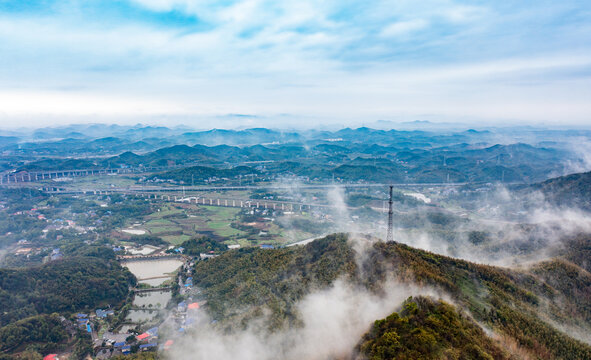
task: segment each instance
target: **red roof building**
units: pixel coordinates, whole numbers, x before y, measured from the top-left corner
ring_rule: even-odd
[[[192,303],[187,306],[188,309],[199,309],[200,306],[199,305],[196,301],[195,303]]]
[[[150,337],[150,334],[146,333],[143,333],[143,334],[136,336],[136,339],[141,341],[142,340],[146,339],[146,338]]]

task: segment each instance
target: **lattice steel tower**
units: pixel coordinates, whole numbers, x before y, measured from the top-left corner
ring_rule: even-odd
[[[393,242],[393,187],[394,186],[390,185],[389,190],[389,200],[388,205],[389,203],[388,218],[388,223],[387,236],[386,241],[389,242]]]

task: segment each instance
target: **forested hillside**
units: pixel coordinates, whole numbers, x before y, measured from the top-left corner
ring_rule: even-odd
[[[458,312],[453,306],[442,301],[435,301],[429,298],[421,297],[407,299],[400,312],[391,314],[387,318],[375,321],[369,332],[365,334],[356,349],[358,358],[371,360],[394,359],[400,360],[423,359],[472,359],[477,360],[508,359],[512,358],[510,354],[489,338],[481,328],[463,314]]]
[[[196,265],[195,283],[204,290],[214,315],[231,327],[238,321],[262,315],[267,308],[272,314],[268,321],[272,329],[285,322],[297,325],[298,315],[293,309],[293,304],[314,289],[325,287],[342,276],[376,293],[380,293],[388,278],[394,277],[399,281],[433,287],[452,297],[454,301],[490,330],[504,337],[522,351],[534,357],[573,359],[591,358],[591,346],[574,338],[554,327],[553,323],[560,322],[564,328],[590,329],[591,322],[586,310],[591,302],[591,283],[584,269],[563,259],[540,263],[527,270],[512,270],[476,264],[415,249],[402,244],[377,242],[371,245],[361,262],[355,261],[355,253],[344,235],[333,235],[302,247],[273,250],[251,249],[227,252],[219,257]],[[437,340],[436,348],[445,349],[448,345]],[[574,283],[578,285],[576,291],[565,285]],[[410,351],[400,358],[412,358]],[[412,350],[412,346],[403,344],[403,349]]]
[[[2,359],[2,353],[16,350],[22,348],[26,345],[36,344],[36,347],[42,352],[54,351],[62,349],[61,345],[69,339],[69,337],[57,314],[39,315],[20,320],[7,326],[0,328],[0,359]]]
[[[197,263],[193,280],[207,291],[209,309],[216,318],[234,318],[237,323],[238,319],[256,316],[258,307],[267,306],[272,310],[271,326],[280,326],[283,322],[296,320],[297,315],[293,311],[294,304],[313,288],[327,286],[344,274],[352,274],[355,268],[353,251],[346,245],[346,236],[341,234],[329,236],[311,243],[304,248],[294,247],[272,250],[265,250],[250,248],[227,252],[216,258]],[[244,308],[245,303],[250,307]]]
[[[22,269],[0,269],[0,308],[4,310],[0,314],[0,325],[4,326],[9,323],[33,315],[57,312],[71,312],[110,304],[115,305],[119,304],[127,297],[129,285],[134,284],[135,280],[132,274],[113,260],[104,260],[93,257],[75,257],[57,261],[40,266]]]
[[[579,173],[551,179],[541,183],[532,186],[533,188],[542,192],[548,201],[556,205],[561,206],[575,207],[586,210],[591,210],[591,171],[584,173]]]

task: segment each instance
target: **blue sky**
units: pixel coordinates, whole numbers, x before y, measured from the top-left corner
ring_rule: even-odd
[[[4,126],[96,121],[119,122],[182,123],[204,128],[215,126],[350,124],[386,119],[396,121],[426,120],[476,123],[591,124],[591,4],[587,1],[466,1],[444,0],[404,1],[275,1],[257,0],[235,1],[141,0],[98,1],[0,0],[0,120]],[[226,114],[253,115],[235,118]]]

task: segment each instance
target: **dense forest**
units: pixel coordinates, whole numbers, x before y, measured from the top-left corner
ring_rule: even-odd
[[[458,312],[453,306],[442,301],[437,301],[424,297],[409,298],[403,305],[401,312],[391,314],[387,318],[375,321],[370,331],[364,335],[356,349],[359,358],[366,358],[370,360],[379,360],[394,359],[399,360],[426,359],[447,359],[478,360],[509,359],[510,355],[490,339],[480,327],[463,314]]]
[[[176,182],[192,185],[193,183],[198,184],[202,184],[204,181],[214,177],[219,178],[234,178],[240,176],[245,176],[259,173],[255,169],[244,166],[240,166],[229,169],[223,169],[201,166],[194,166],[181,169],[169,171],[151,176],[149,179],[174,180]]]
[[[209,311],[217,318],[248,318],[255,315],[256,307],[267,306],[273,310],[270,326],[280,325],[284,321],[297,320],[294,311],[294,302],[303,297],[313,286],[325,286],[331,283],[339,276],[345,273],[351,273],[354,269],[354,254],[346,245],[346,235],[338,234],[311,242],[305,248],[293,247],[274,250],[264,250],[256,248],[246,248],[227,252],[216,258],[196,263],[194,282],[207,291]],[[237,310],[245,308],[245,304],[249,304],[254,312]]]
[[[46,353],[50,351],[55,351],[62,350],[64,343],[69,340],[69,336],[61,322],[59,315],[55,314],[45,314],[26,318],[0,328],[0,353],[18,350],[22,350],[26,346],[35,345],[35,349],[40,352]]]
[[[193,238],[184,242],[180,246],[184,249],[183,252],[184,254],[192,256],[198,256],[202,253],[211,253],[209,252],[219,253],[228,250],[227,246],[220,242],[216,241],[204,236],[205,237]]]
[[[131,273],[113,260],[105,260],[94,257],[73,257],[38,266],[22,269],[0,269],[0,308],[4,309],[0,316],[0,325],[4,326],[14,321],[33,315],[60,312],[73,312],[108,305],[119,305],[127,296],[129,286],[134,284],[135,279]]]

